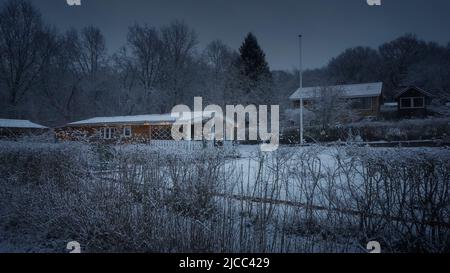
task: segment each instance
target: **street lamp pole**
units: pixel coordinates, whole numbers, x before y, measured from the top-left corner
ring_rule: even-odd
[[[302,92],[303,84],[303,56],[302,39],[302,35],[299,35],[299,62],[299,79],[300,83],[299,87],[300,101],[300,145],[304,145],[304,140],[303,133],[304,135],[303,116],[303,106],[304,108],[303,101],[303,90]]]

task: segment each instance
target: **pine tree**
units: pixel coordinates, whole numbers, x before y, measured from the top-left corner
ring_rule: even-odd
[[[270,76],[270,70],[263,51],[260,47],[256,38],[252,33],[249,33],[245,39],[242,45],[239,50],[240,51],[239,66],[241,74],[247,78],[255,83],[261,80],[267,80]]]
[[[265,56],[265,54],[259,45],[255,36],[251,33],[249,33],[243,43],[239,50],[240,54],[237,60],[236,65],[238,75],[237,76],[238,81],[236,82],[237,86],[236,94],[241,93],[238,96],[241,103],[254,104],[270,104],[273,98],[272,89],[272,76],[267,62]]]

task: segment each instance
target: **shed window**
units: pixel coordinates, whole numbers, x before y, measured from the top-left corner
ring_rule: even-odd
[[[411,108],[412,106],[411,99],[409,98],[402,98],[401,101],[401,108]]]
[[[131,137],[132,135],[132,131],[131,127],[124,127],[123,130],[123,136],[126,137]]]
[[[401,98],[400,104],[400,108],[403,109],[409,109],[420,108],[424,108],[425,106],[425,98],[423,97],[415,97],[413,98]]]
[[[424,106],[424,98],[414,98],[413,101],[413,107],[418,108],[423,108]]]
[[[293,102],[293,105],[295,109],[299,109],[300,107],[300,100],[297,100]],[[311,105],[311,101],[306,99],[304,99],[303,102],[303,106],[306,107],[310,106]]]

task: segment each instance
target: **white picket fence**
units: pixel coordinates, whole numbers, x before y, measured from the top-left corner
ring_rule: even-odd
[[[164,148],[188,150],[200,150],[204,148],[207,148],[214,147],[214,142],[210,141],[204,141],[206,142],[198,141],[184,141],[164,140],[152,140],[151,142],[150,140],[150,145],[154,145],[155,147]],[[224,148],[231,148],[234,144],[230,141],[225,141],[224,144]]]

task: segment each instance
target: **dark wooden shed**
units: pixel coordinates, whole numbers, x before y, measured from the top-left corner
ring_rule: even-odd
[[[432,94],[418,87],[414,86],[408,86],[410,87],[405,87],[398,91],[394,98],[398,104],[398,113],[399,117],[407,118],[422,117],[426,117],[428,114],[428,108],[431,104],[433,98]]]

